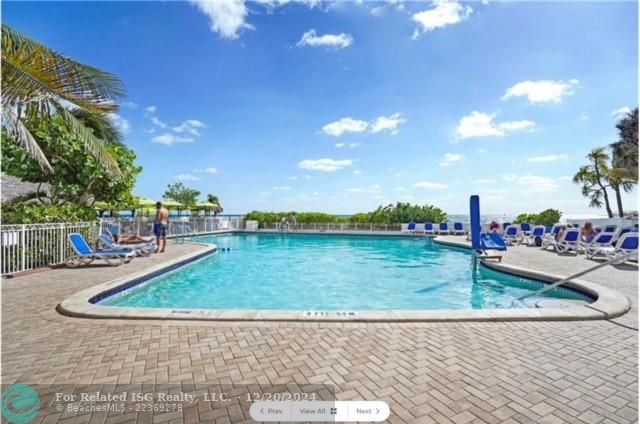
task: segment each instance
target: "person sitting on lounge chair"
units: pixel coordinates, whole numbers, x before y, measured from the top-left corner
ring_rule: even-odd
[[[489,225],[489,232],[494,233],[498,233],[498,232],[500,228],[500,224],[495,221],[492,221]]]
[[[586,221],[581,231],[581,237],[582,241],[587,243],[591,242],[597,233],[594,228],[592,223],[588,221]]]

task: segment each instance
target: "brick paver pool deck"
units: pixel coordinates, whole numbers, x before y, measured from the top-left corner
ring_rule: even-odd
[[[561,423],[632,423],[638,420],[638,370],[637,267],[608,267],[582,278],[617,289],[632,299],[633,309],[624,316],[610,321],[421,323],[372,323],[196,322],[100,320],[65,317],[56,312],[56,305],[73,293],[108,280],[145,269],[203,247],[171,243],[167,253],[139,259],[118,268],[92,266],[85,269],[58,269],[2,280],[2,385],[17,383],[56,385],[62,384],[87,385],[152,383],[201,384],[208,386],[233,383],[263,387],[285,384],[333,384],[338,400],[385,400],[391,407],[390,423]],[[581,257],[566,257],[528,247],[514,247],[504,256],[505,263],[541,270],[553,268],[555,274],[566,275],[594,264]],[[154,414],[153,422],[251,422],[245,405],[234,403],[217,408],[198,405],[180,412]],[[128,412],[65,414],[45,408],[35,422],[134,422],[139,418],[149,423],[151,416]]]

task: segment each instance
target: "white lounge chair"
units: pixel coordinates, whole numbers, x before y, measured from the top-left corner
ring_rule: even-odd
[[[435,229],[433,223],[427,222],[424,227],[424,234],[427,235],[435,235]]]
[[[508,245],[519,244],[521,240],[521,236],[519,227],[515,225],[509,225],[505,230],[503,236],[504,239],[507,244]]]
[[[87,265],[96,260],[102,260],[111,265],[119,265],[130,262],[135,257],[135,253],[132,249],[128,249],[93,250],[80,233],[71,233],[68,238],[77,255],[69,258],[65,261],[65,264],[70,267],[76,267],[82,265]]]
[[[554,241],[551,245],[556,251],[558,253],[566,253],[572,251],[579,254],[582,250],[581,241],[581,230],[576,228],[571,228],[565,230],[562,235],[558,241]]]
[[[455,222],[453,226],[453,234],[456,235],[464,235],[466,234],[463,224],[459,222]]]
[[[558,233],[566,228],[567,227],[561,224],[554,224],[550,232],[545,234],[543,237],[542,242],[542,248],[545,249],[555,242]]]
[[[614,246],[607,246],[594,249],[592,253],[591,258],[599,255],[604,256],[609,260],[620,258],[625,255],[633,252],[637,253],[635,257],[637,259],[639,237],[637,232],[630,232],[622,235],[618,240]],[[615,263],[621,263],[628,259],[620,259],[620,261]]]
[[[582,242],[581,245],[586,257],[591,259],[597,254],[604,248],[612,247],[615,239],[615,233],[599,232],[601,233],[596,234],[593,239],[589,242]]]
[[[538,225],[534,227],[533,228],[530,234],[531,235],[524,235],[523,242],[529,246],[534,246],[536,238],[543,238],[545,234],[546,228],[544,225]]]

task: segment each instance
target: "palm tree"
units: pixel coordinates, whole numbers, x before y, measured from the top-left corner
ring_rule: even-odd
[[[614,167],[619,168],[624,168],[634,177],[637,182],[638,178],[638,107],[617,123],[616,127],[619,133],[619,140],[611,144],[613,156],[612,162]]]
[[[625,168],[614,168],[609,170],[606,176],[606,179],[616,195],[616,202],[619,216],[624,218],[624,209],[623,209],[621,192],[623,191],[628,193],[633,189],[633,185],[637,183],[637,174],[635,175]]]
[[[37,161],[45,172],[53,171],[48,159],[27,127],[27,123],[45,119],[54,114],[60,115],[71,131],[81,139],[86,149],[111,173],[117,176],[120,174],[117,164],[105,148],[102,141],[75,116],[70,109],[77,109],[93,114],[103,114],[115,112],[118,107],[114,100],[125,94],[120,80],[111,74],[67,58],[38,42],[3,24],[2,29],[2,125],[7,131],[10,140],[23,148],[33,159]]]
[[[207,202],[209,202],[217,206],[213,207],[214,215],[216,215],[224,210],[223,209],[220,203],[218,196],[213,195],[208,193],[207,198]]]
[[[592,150],[587,156],[591,164],[582,166],[573,178],[573,182],[583,184],[582,192],[583,196],[590,198],[590,207],[602,207],[603,202],[609,218],[613,218],[613,213],[611,209],[607,190],[603,182],[609,171],[608,163],[609,157],[604,148],[600,147]]]

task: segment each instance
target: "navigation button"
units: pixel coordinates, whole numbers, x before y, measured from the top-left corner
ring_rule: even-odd
[[[249,411],[250,415],[254,420],[264,422],[287,421],[291,421],[291,412],[292,404],[289,402],[265,401],[257,402],[252,404]]]

